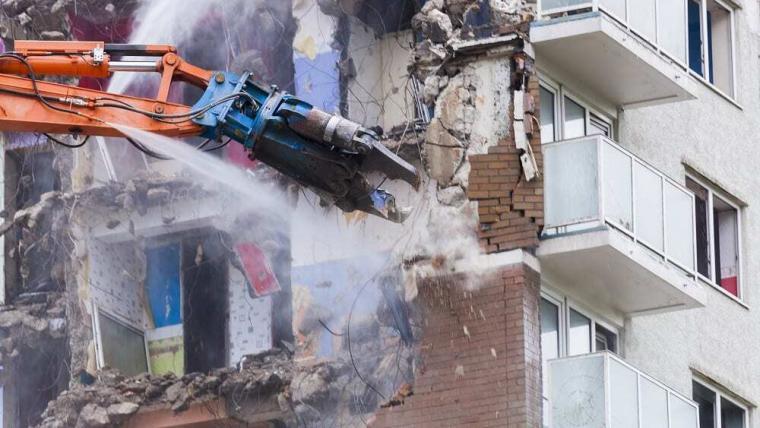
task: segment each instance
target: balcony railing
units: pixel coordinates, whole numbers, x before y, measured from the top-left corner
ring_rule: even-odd
[[[545,171],[545,237],[579,233],[611,227],[618,230],[662,259],[684,271],[688,276],[695,277],[696,255],[696,234],[694,212],[694,195],[689,191],[612,141],[602,136],[589,136],[544,145]]]
[[[547,19],[568,14],[576,14],[588,11],[601,12],[609,16],[653,46],[658,51],[679,63],[682,67],[686,69],[688,48],[687,15],[687,0],[540,0],[540,18]]]
[[[647,428],[651,427],[672,428],[698,428],[698,408],[695,403],[635,368],[613,354],[606,352],[548,361],[549,404],[550,406],[548,426],[554,428],[586,427]]]

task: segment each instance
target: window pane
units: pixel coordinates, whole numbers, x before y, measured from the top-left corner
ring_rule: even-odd
[[[98,318],[101,337],[101,345],[103,353],[104,365],[117,369],[125,376],[134,376],[148,371],[146,358],[144,338],[143,334],[133,329],[129,328],[114,320],[100,313]]]
[[[713,203],[714,207],[715,235],[716,248],[715,249],[715,259],[716,271],[718,275],[716,282],[724,289],[733,295],[738,296],[738,267],[739,263],[738,250],[738,213],[734,208],[724,201],[715,196]]]
[[[595,337],[596,351],[609,351],[615,353],[618,351],[617,342],[618,339],[615,333],[597,323],[595,327]]]
[[[542,86],[540,88],[540,109],[541,139],[542,143],[551,142],[555,140],[555,95],[551,92]]]
[[[707,0],[708,27],[708,35],[710,71],[710,81],[729,95],[733,95],[733,73],[732,38],[731,13],[713,0]]]
[[[548,368],[547,361],[559,357],[560,350],[559,339],[559,307],[551,302],[542,298],[540,305],[541,348],[543,381],[544,401],[543,413],[545,422],[544,426],[548,426],[550,405],[547,395],[550,387],[548,380]]]
[[[702,76],[704,76],[702,58],[702,54],[701,17],[701,7],[699,2],[694,0],[688,0],[688,35],[689,57],[689,65],[692,70]]]
[[[569,317],[568,342],[568,355],[577,355],[589,353],[591,352],[591,344],[590,340],[591,336],[591,323],[590,319],[580,314],[574,310],[570,308]]]
[[[722,428],[744,428],[745,411],[741,408],[724,397],[721,397],[721,414]]]
[[[586,124],[585,109],[578,104],[567,97],[564,98],[565,116],[565,127],[564,138],[568,139],[581,137],[586,135]]]
[[[692,382],[693,390],[693,395],[692,399],[696,402],[699,407],[699,416],[700,428],[718,428],[716,425],[716,413],[715,409],[717,400],[715,392],[694,381]]]
[[[687,187],[695,194],[696,243],[697,247],[697,271],[702,275],[708,278],[712,279],[712,270],[710,260],[710,237],[708,219],[708,205],[707,200],[709,196],[707,189],[687,177],[686,182]]]
[[[558,306],[545,299],[542,298],[540,307],[541,337],[541,347],[542,357],[545,361],[559,357],[559,310]]]

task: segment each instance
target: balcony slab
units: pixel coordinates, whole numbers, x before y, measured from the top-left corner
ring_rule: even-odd
[[[609,307],[628,316],[690,309],[704,306],[706,295],[702,286],[679,269],[651,253],[643,246],[634,242],[626,235],[612,228],[607,228],[543,239],[537,253],[543,273],[549,277],[556,277],[573,286],[576,292],[590,302]]]
[[[531,29],[531,41],[535,49],[539,67],[550,69],[564,75],[555,77],[575,81],[592,96],[613,105],[625,108],[633,108],[688,100],[696,97],[698,83],[688,73],[684,66],[664,55],[653,46],[644,41],[612,18],[600,12],[590,12],[561,18],[540,20],[533,23]]]

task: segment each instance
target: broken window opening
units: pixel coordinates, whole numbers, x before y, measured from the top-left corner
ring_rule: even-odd
[[[363,2],[356,16],[374,31],[378,37],[388,34],[411,29],[411,19],[420,10],[422,1],[418,0],[368,0]]]
[[[687,177],[686,182],[687,187],[695,194],[695,211],[697,243],[697,270],[701,277],[734,297],[741,298],[740,269],[740,227],[739,208],[716,194],[711,188],[702,184],[692,177]]]
[[[39,202],[43,194],[61,189],[60,178],[54,168],[55,153],[50,151],[45,138],[32,135],[21,135],[11,134],[11,147],[15,144],[19,147],[13,150],[6,149],[3,160],[4,194],[4,216],[6,220],[12,219],[16,211],[30,207]],[[62,284],[51,275],[55,264],[55,255],[52,249],[43,245],[38,245],[40,238],[25,228],[15,228],[3,237],[6,256],[4,262],[6,292],[8,301],[25,292],[43,292],[62,289]]]
[[[205,372],[226,366],[227,352],[228,286],[227,257],[228,252],[222,243],[218,234],[183,239],[181,263],[183,324],[185,347],[185,367],[187,372]]]
[[[227,341],[228,299],[228,252],[217,232],[198,232],[181,238],[166,238],[146,250],[147,269],[145,283],[154,330],[147,332],[151,369],[155,373],[173,372],[179,375],[192,372],[205,372],[226,366],[228,345]]]

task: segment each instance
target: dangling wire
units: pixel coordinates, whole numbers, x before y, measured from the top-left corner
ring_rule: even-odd
[[[83,147],[89,140],[91,136],[87,136],[79,143],[73,144],[69,144],[62,141],[46,133],[41,134],[43,135],[55,143],[65,147],[74,149]]]

